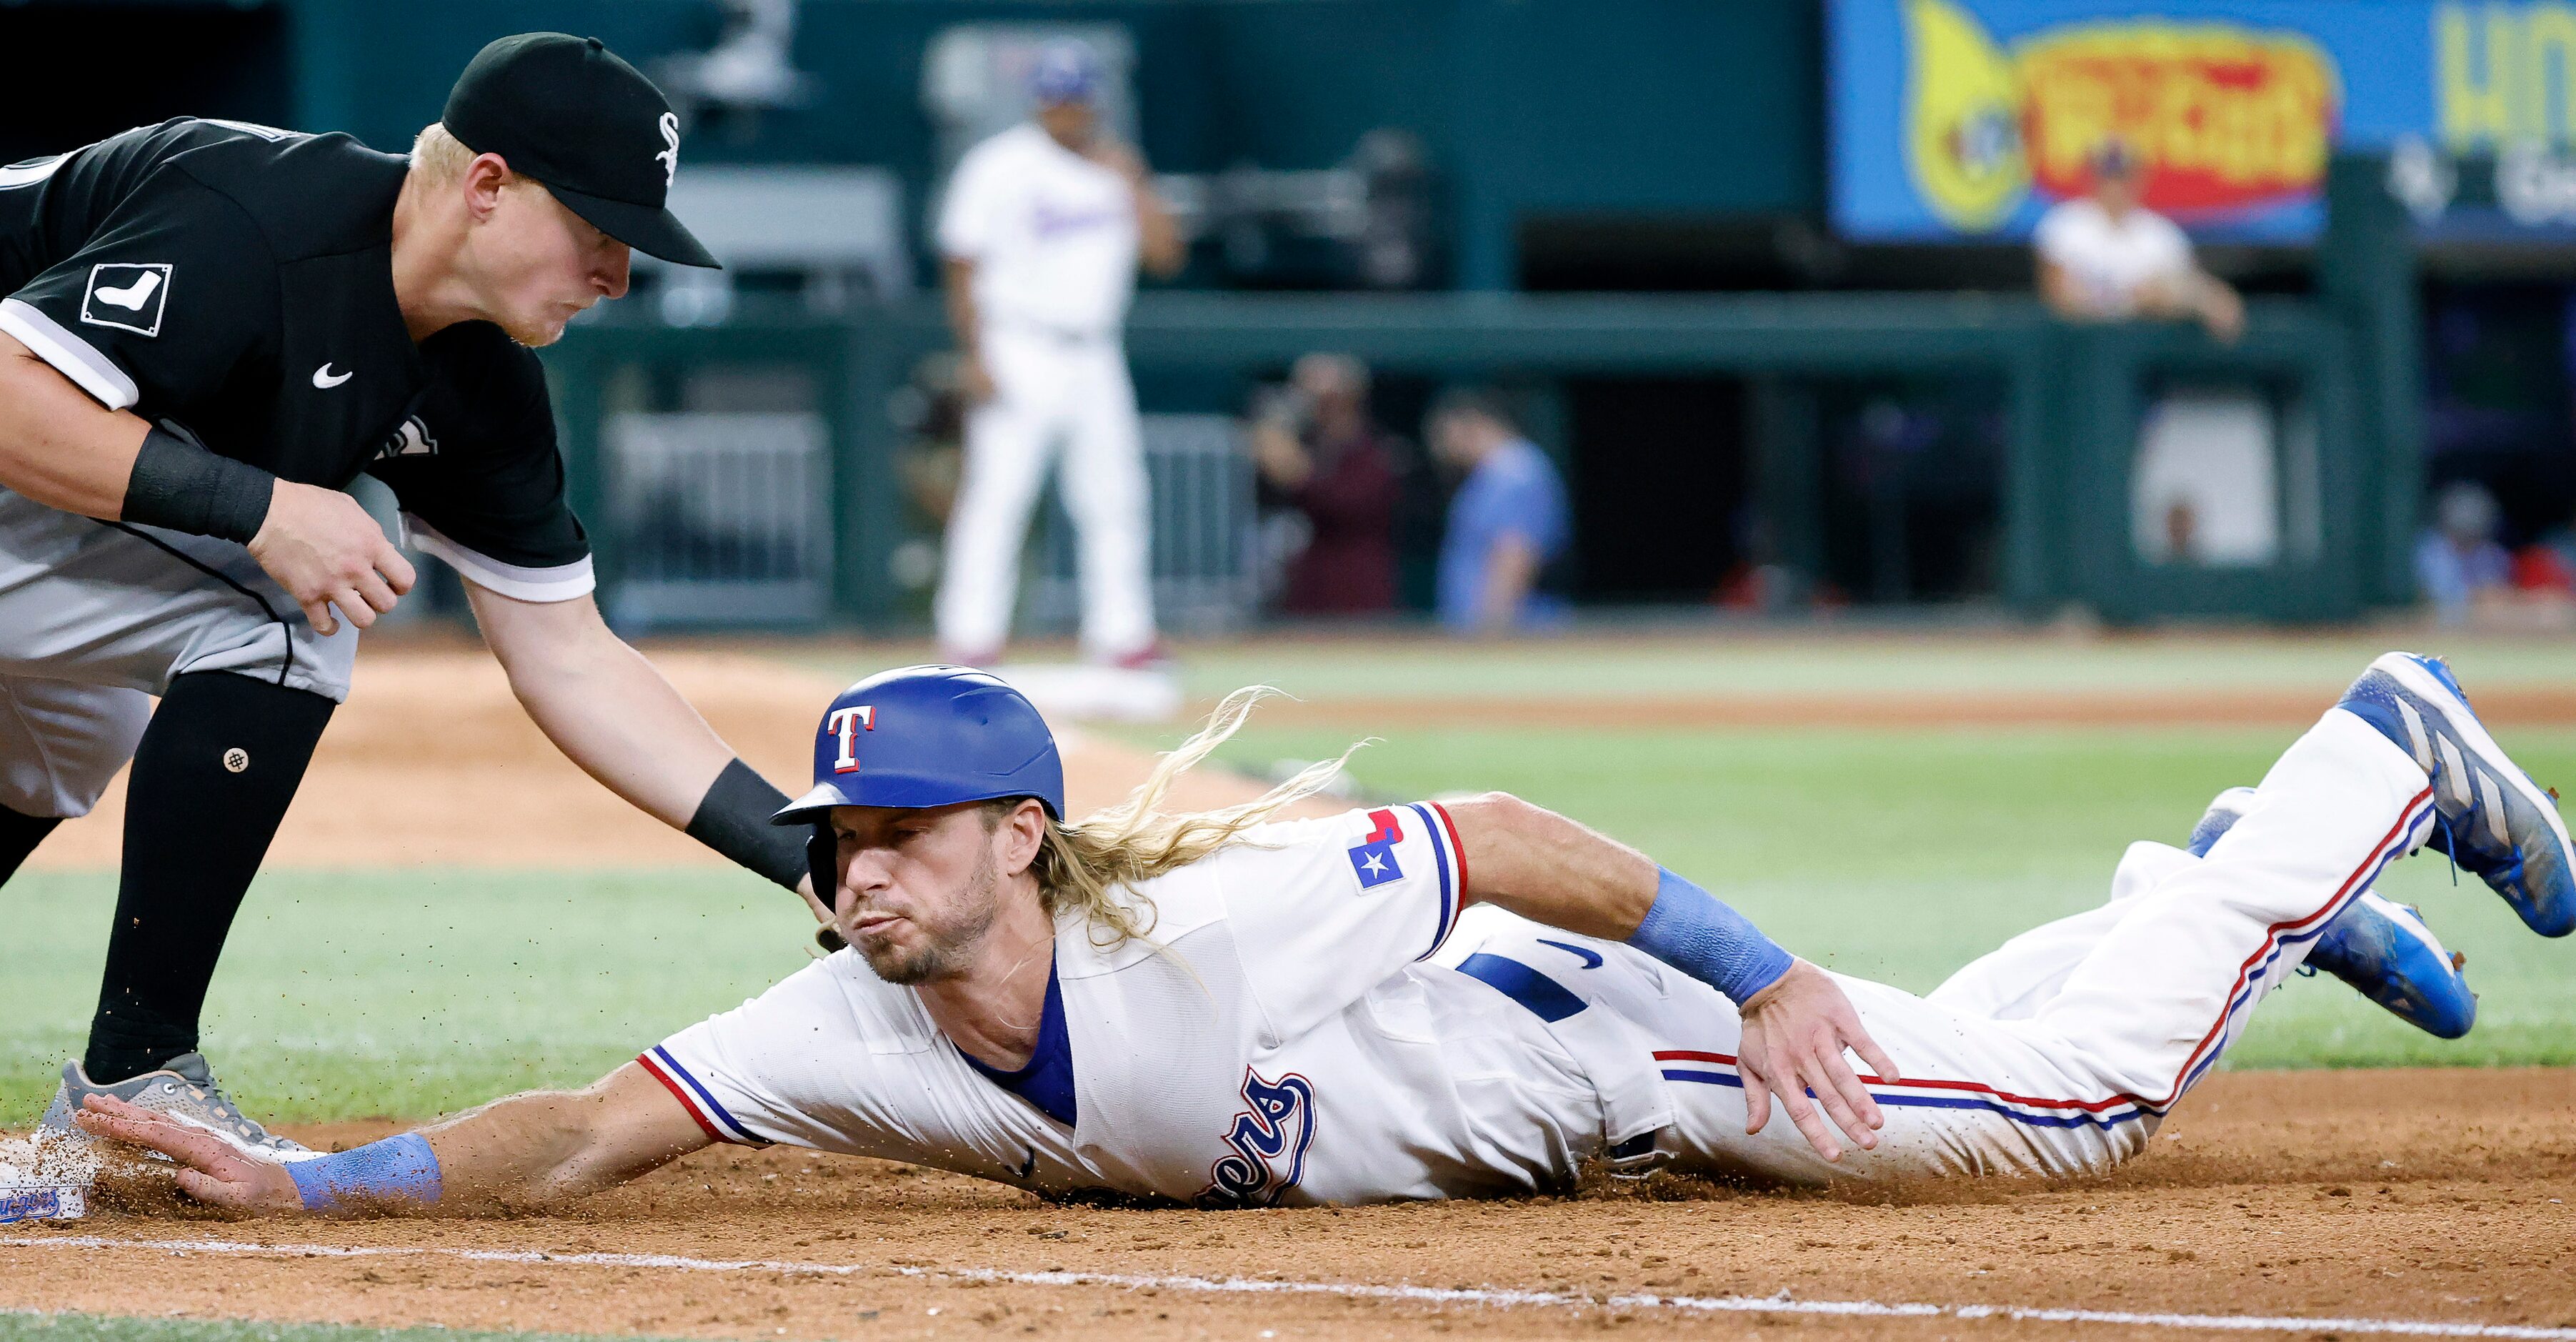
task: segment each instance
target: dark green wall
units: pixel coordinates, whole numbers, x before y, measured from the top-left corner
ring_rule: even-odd
[[[1462,284],[1509,288],[1517,268],[1512,237],[1528,215],[1691,217],[1820,211],[1822,190],[1821,65],[1815,0],[1297,0],[1023,3],[994,0],[806,0],[797,56],[824,84],[815,107],[772,116],[750,137],[705,131],[688,148],[695,161],[810,160],[888,164],[919,188],[930,172],[930,128],[918,104],[921,53],[939,28],[968,20],[1045,18],[1121,22],[1136,36],[1147,154],[1171,170],[1211,170],[1246,160],[1278,168],[1323,167],[1341,159],[1364,130],[1392,124],[1422,135],[1446,177]],[[692,0],[460,0],[397,6],[358,0],[288,0],[298,124],[310,129],[345,129],[389,149],[436,115],[449,79],[484,41],[507,32],[549,27],[598,36],[640,64],[663,52],[705,45],[717,28],[715,7]]]

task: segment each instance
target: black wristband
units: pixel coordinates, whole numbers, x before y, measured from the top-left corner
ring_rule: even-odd
[[[131,473],[120,512],[120,520],[248,544],[258,533],[270,508],[276,476],[267,471],[217,454],[156,426],[147,432]]]
[[[706,792],[684,832],[733,861],[793,891],[807,872],[806,827],[771,825],[770,817],[790,800],[738,758],[730,762]]]

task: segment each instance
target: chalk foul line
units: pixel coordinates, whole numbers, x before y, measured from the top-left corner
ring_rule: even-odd
[[[1787,1296],[1685,1296],[1632,1293],[1601,1296],[1551,1291],[1072,1271],[1023,1271],[888,1264],[837,1264],[774,1260],[730,1260],[654,1254],[465,1249],[441,1246],[350,1246],[58,1236],[0,1237],[0,1248],[118,1249],[281,1258],[437,1257],[471,1262],[615,1267],[703,1272],[753,1271],[820,1276],[884,1276],[1031,1286],[1098,1286],[1216,1294],[1321,1296],[1417,1303],[1512,1307],[1604,1308],[1706,1314],[1734,1313],[2047,1322],[2243,1332],[2304,1332],[2576,1342],[2576,1328],[2390,1319],[2171,1313],[2004,1306],[1798,1299]]]

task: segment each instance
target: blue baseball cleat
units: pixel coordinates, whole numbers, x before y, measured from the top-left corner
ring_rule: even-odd
[[[2349,903],[2320,933],[2300,970],[2329,972],[2402,1019],[2439,1038],[2456,1039],[2469,1032],[2476,1018],[2476,998],[2464,978],[2464,957],[2443,948],[2418,911],[2365,891]],[[2253,790],[2239,787],[2220,794],[2193,830],[2187,845],[2195,856],[2204,856],[2241,815],[2253,796]]]
[[[2365,890],[2328,924],[2310,951],[2301,970],[2329,972],[2402,1019],[2441,1039],[2457,1039],[2467,1034],[2475,1023],[2477,1000],[2464,979],[2464,957],[2443,947],[2417,911]]]
[[[2256,795],[2254,788],[2240,786],[2227,789],[2217,796],[2192,830],[2186,844],[2187,849],[2196,857],[2206,857],[2212,847],[2241,817]]]
[[[2440,660],[2394,651],[2380,657],[2346,692],[2337,705],[2363,719],[2411,756],[2431,780],[2439,822],[2427,846],[2448,854],[2459,867],[2479,876],[2537,933],[2555,938],[2576,931],[2576,877],[2570,870],[2571,841],[2553,797],[2510,760],[2483,727],[2448,668]]]

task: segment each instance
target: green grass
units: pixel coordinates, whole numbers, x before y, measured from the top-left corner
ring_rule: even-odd
[[[1831,967],[1921,992],[2019,930],[2099,904],[2125,845],[2139,838],[2178,843],[2217,790],[2255,781],[2295,733],[2287,730],[1945,732],[1485,730],[1393,730],[1356,760],[1352,775],[1374,796],[1405,797],[1496,787],[1573,815],[1641,848],[1744,908],[1787,946]],[[2422,906],[2449,945],[2468,954],[2482,1018],[2469,1039],[2445,1044],[2406,1026],[2331,978],[2297,979],[2265,1005],[2228,1062],[2239,1067],[2564,1064],[2576,1058],[2576,943],[2538,939],[2473,877],[2454,890],[2446,863],[2430,854],[2392,869],[2380,892]],[[1219,757],[1251,772],[1338,752],[1347,737],[1330,731],[1255,729]],[[2518,757],[2543,778],[2576,778],[2576,732],[2515,733]]]
[[[441,1327],[377,1328],[327,1324],[127,1317],[73,1313],[0,1312],[0,1342],[503,1342],[546,1342],[580,1335],[454,1330]]]
[[[1210,699],[1244,684],[1267,683],[1308,698],[1535,697],[1586,700],[1649,696],[1846,694],[1867,697],[1939,694],[2177,692],[2200,684],[2263,691],[2314,689],[2322,709],[2373,657],[2395,645],[2446,655],[2471,687],[2565,686],[2571,650],[2566,642],[2401,631],[2286,636],[2252,633],[2115,638],[2059,638],[2013,631],[1916,635],[1857,630],[1837,634],[1646,637],[1624,642],[1569,637],[1467,646],[1435,637],[1394,637],[1376,641],[1259,641],[1190,649],[1179,672],[1189,694]],[[878,668],[844,660],[831,669],[858,675]]]
[[[208,1003],[204,1047],[247,1110],[302,1119],[437,1114],[530,1086],[586,1082],[686,1024],[737,1004],[805,963],[812,921],[795,898],[743,872],[696,869],[674,873],[305,872],[264,875],[237,922]],[[93,1007],[115,890],[112,876],[24,872],[0,889],[0,919],[11,971],[0,979],[0,1126],[30,1123],[54,1090],[61,1062],[77,1052]]]

